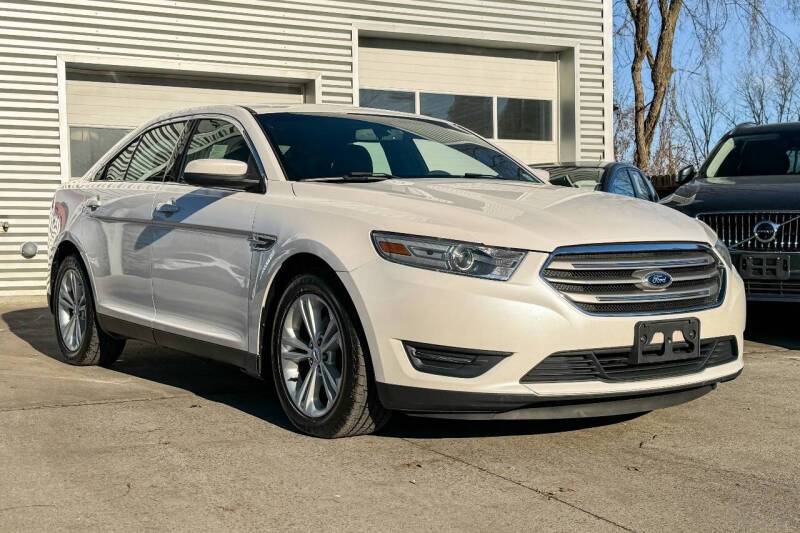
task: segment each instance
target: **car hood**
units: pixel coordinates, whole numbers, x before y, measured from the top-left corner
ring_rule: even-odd
[[[347,183],[297,182],[292,185],[297,196],[312,205],[363,219],[372,229],[455,239],[494,245],[544,251],[551,251],[559,246],[601,243],[681,241],[709,242],[708,234],[697,222],[676,211],[657,204],[622,196],[555,186],[496,180],[426,179],[409,180],[394,179],[369,183]]]
[[[730,178],[725,177],[696,179],[682,186],[672,195],[664,199],[664,203],[691,216],[709,212],[775,210],[800,210],[800,176],[776,176]]]

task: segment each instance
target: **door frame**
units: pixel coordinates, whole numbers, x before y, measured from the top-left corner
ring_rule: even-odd
[[[207,62],[198,62],[109,55],[75,54],[58,54],[56,58],[57,64],[57,91],[59,122],[59,146],[61,183],[67,183],[70,178],[70,147],[69,124],[67,114],[67,69],[72,68],[97,69],[103,70],[116,69],[132,73],[151,74],[171,74],[215,77],[235,80],[297,84],[303,88],[304,103],[320,103],[322,98],[322,73],[315,71],[253,67],[249,66]]]

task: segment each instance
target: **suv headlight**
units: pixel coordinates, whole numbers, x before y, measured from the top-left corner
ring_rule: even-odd
[[[718,238],[714,246],[714,247],[718,254],[723,260],[725,264],[729,269],[733,269],[733,263],[732,258],[728,249],[726,245]]]
[[[522,250],[504,248],[490,247],[480,244],[434,238],[383,232],[372,232],[372,239],[377,251],[384,259],[401,264],[438,271],[496,280],[509,280],[527,253]]]

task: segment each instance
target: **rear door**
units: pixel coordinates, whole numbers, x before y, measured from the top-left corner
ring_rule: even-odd
[[[153,212],[156,229],[153,250],[153,285],[156,339],[160,344],[221,359],[241,365],[248,349],[248,314],[251,254],[250,241],[256,204],[263,195],[261,190],[250,192],[235,188],[200,187],[188,184],[183,180],[183,170],[188,162],[195,159],[234,159],[248,163],[251,174],[262,175],[253,150],[240,125],[231,119],[210,117],[196,119],[186,143],[185,154],[172,171],[168,172],[164,186],[157,196]]]
[[[94,235],[84,243],[95,281],[98,312],[103,315],[150,327],[154,314],[151,280],[152,266],[152,208],[157,190],[162,186],[163,172],[174,154],[176,146],[185,126],[185,122],[175,122],[153,128],[138,137],[108,163],[91,188],[91,196],[86,203],[87,215],[97,223]]]

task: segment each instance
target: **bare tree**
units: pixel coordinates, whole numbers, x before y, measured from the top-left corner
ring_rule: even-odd
[[[746,111],[755,123],[762,124],[769,122],[768,111],[768,84],[764,74],[756,71],[753,67],[748,67],[742,71],[736,84],[735,90],[738,97],[746,109]]]
[[[630,160],[631,153],[634,143],[633,121],[634,115],[633,106],[622,102],[622,99],[615,99],[614,108],[614,157],[616,161]]]
[[[719,35],[732,19],[744,22],[749,29],[751,49],[767,41],[778,32],[770,22],[764,7],[766,0],[652,0],[623,0],[628,15],[618,21],[617,34],[623,36],[627,30],[631,33],[633,53],[630,67],[634,94],[634,132],[635,142],[634,163],[641,168],[647,168],[650,164],[652,145],[661,123],[661,117],[675,69],[673,62],[673,53],[676,31],[682,20],[692,32],[698,45],[698,64],[719,48]],[[784,0],[789,8],[787,12],[795,14],[800,4],[799,0]],[[646,81],[645,68],[650,74]],[[651,29],[655,36],[651,39]]]
[[[800,58],[800,51],[792,44],[784,46],[775,47],[765,59],[760,56],[753,57],[744,65],[739,73],[735,87],[737,102],[747,120],[760,124],[771,122],[783,122],[797,119],[800,108],[800,72],[796,67]]]
[[[800,71],[797,67],[800,57],[800,53],[794,48],[779,47],[771,56],[769,63],[771,75],[772,88],[770,101],[774,110],[774,121],[781,122],[798,120],[798,102],[800,98]]]
[[[727,126],[728,107],[713,77],[709,68],[705,68],[701,78],[698,83],[693,84],[688,80],[684,80],[681,84],[683,94],[681,99],[674,98],[675,111],[674,116],[677,126],[685,145],[688,162],[697,165],[701,164],[708,155],[713,145],[720,134],[723,127]]]

